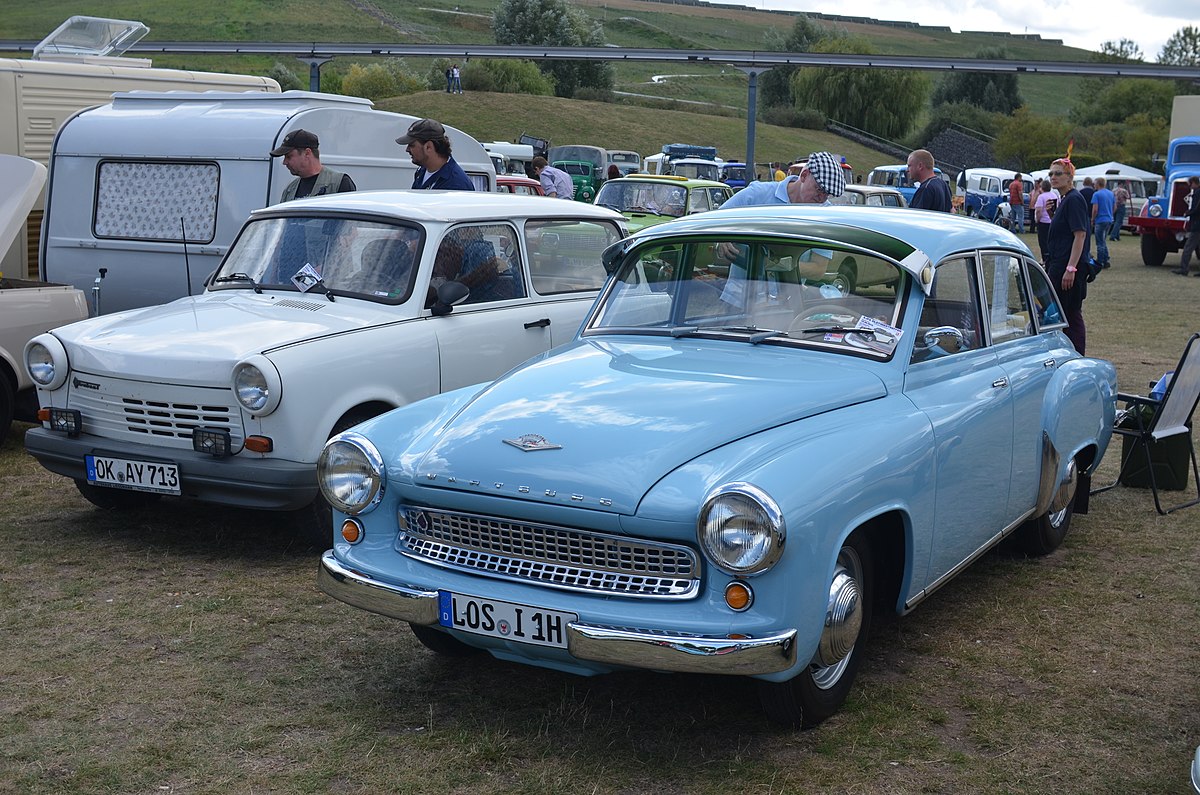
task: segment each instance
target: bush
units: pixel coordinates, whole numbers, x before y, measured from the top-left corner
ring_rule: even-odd
[[[614,95],[611,89],[601,88],[584,87],[577,90],[573,99],[601,102],[612,102]]]
[[[266,76],[275,80],[283,91],[293,90],[308,89],[307,81],[302,81],[298,75],[282,63],[277,61],[273,65]]]
[[[824,130],[828,118],[821,111],[811,108],[798,108],[782,106],[772,106],[764,109],[761,115],[761,119],[764,123],[780,126],[803,129]]]
[[[387,66],[376,63],[365,66],[353,63],[341,81],[340,92],[347,95],[363,97],[376,101],[389,97],[418,92],[425,89],[425,80],[405,71],[402,61],[392,61]]]
[[[531,61],[500,59],[483,59],[472,61],[462,71],[462,79],[464,90],[551,96],[554,94],[554,83]],[[437,87],[444,90],[445,86],[444,72],[446,67],[442,67],[440,73],[440,82]]]

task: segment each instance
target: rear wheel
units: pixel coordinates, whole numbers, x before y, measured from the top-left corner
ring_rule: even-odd
[[[760,698],[764,711],[771,720],[791,727],[808,728],[815,726],[836,712],[845,701],[863,657],[871,620],[873,597],[873,565],[870,545],[865,533],[859,529],[848,538],[840,551],[830,585],[825,627],[817,654],[805,670],[792,679],[781,683],[759,682]]]
[[[1028,521],[1017,530],[1016,539],[1020,547],[1027,555],[1038,557],[1050,554],[1060,546],[1069,530],[1078,483],[1077,468],[1073,460],[1069,465],[1067,473],[1046,512],[1040,516]]]
[[[857,264],[853,257],[848,257],[842,261],[833,283],[843,295],[850,295],[854,290],[857,283]]]
[[[84,498],[97,507],[105,510],[116,511],[138,509],[152,504],[160,499],[160,494],[97,486],[77,478],[74,482],[77,489]]]
[[[1159,267],[1164,263],[1167,253],[1166,245],[1153,233],[1141,234],[1141,252],[1144,265],[1150,267]]]

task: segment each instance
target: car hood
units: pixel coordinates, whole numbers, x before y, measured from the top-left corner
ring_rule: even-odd
[[[105,315],[57,328],[53,332],[66,346],[72,368],[77,371],[112,374],[130,378],[201,384],[228,383],[231,367],[244,357],[293,343],[401,320],[405,316],[401,308],[342,297],[331,303],[324,295],[308,295],[286,292],[254,294],[251,290],[223,290],[181,299],[162,305]]]
[[[674,340],[624,341],[583,340],[522,366],[482,391],[420,449],[405,451],[403,460],[415,462],[411,473],[421,487],[446,488],[632,514],[644,494],[665,475],[696,457],[741,437],[849,405],[883,397],[887,387],[862,359],[823,353],[726,342]]]

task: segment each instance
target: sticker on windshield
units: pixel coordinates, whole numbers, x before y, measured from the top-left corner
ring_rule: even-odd
[[[290,278],[296,289],[302,292],[307,292],[315,287],[322,282],[322,278],[320,274],[309,262],[302,267]]]

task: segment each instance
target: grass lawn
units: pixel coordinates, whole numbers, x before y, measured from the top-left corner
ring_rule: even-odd
[[[337,603],[315,589],[316,550],[299,547],[280,518],[173,501],[128,516],[101,513],[25,454],[18,431],[0,451],[0,628],[0,793],[657,793],[1080,793],[1121,795],[1186,791],[1188,761],[1200,738],[1200,554],[1200,508],[1159,518],[1148,491],[1121,488],[1093,498],[1090,515],[1077,516],[1062,549],[1044,559],[1026,560],[1004,549],[991,552],[905,618],[877,622],[865,666],[844,710],[815,730],[796,734],[765,723],[751,683],[729,679],[634,672],[582,678],[481,658],[449,660],[426,653],[403,624]],[[1085,305],[1091,354],[1116,361],[1124,391],[1137,391],[1175,363],[1196,320],[1200,281],[1141,266],[1137,238],[1123,237]],[[1110,453],[1103,472],[1111,477],[1116,456]]]

